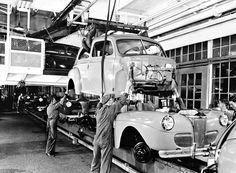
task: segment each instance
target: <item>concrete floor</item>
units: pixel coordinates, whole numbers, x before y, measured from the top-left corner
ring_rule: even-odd
[[[58,138],[56,146],[56,152],[58,152],[55,157],[47,157],[45,153],[46,135],[44,126],[39,124],[31,119],[26,115],[18,115],[13,112],[7,112],[1,113],[0,111],[0,173],[88,173],[90,168],[90,164],[92,159],[92,152],[88,149],[83,146],[79,145],[73,145],[69,139],[62,135],[58,133]],[[112,173],[125,173],[125,172],[113,164]]]

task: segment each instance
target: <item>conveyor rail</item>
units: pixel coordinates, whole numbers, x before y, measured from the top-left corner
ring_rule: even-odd
[[[199,167],[197,165],[198,164],[202,164],[202,162],[198,160],[194,160],[190,161],[192,159],[187,160],[183,159],[166,159],[166,160],[158,158],[155,158],[155,165],[149,167],[153,167],[147,171],[150,173],[156,173],[154,172],[163,173],[167,173],[165,172],[172,173],[194,173],[199,172],[199,168],[198,169],[194,168],[192,171],[189,167],[191,163],[194,167]],[[58,127],[58,131],[65,135],[71,139],[73,144],[77,144],[78,143],[82,145],[91,150],[93,150],[93,146],[89,143],[77,137],[78,136],[69,131],[61,127]],[[120,158],[113,157],[112,162],[124,170],[129,173],[139,173],[144,172],[138,170],[128,163]],[[44,119],[40,117],[36,114],[30,111],[26,110],[29,114],[34,116],[37,119],[44,123],[47,123]]]

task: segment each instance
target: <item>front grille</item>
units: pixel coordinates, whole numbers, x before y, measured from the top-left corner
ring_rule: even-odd
[[[208,131],[205,135],[205,145],[209,144],[214,142],[218,135],[218,131]]]
[[[175,135],[174,140],[177,146],[178,145],[180,147],[189,147],[193,145],[193,137],[191,133],[179,133]]]
[[[195,142],[197,147],[204,147],[205,139],[206,123],[206,118],[204,117],[200,117],[202,118],[195,118],[193,119],[194,135],[194,142]]]

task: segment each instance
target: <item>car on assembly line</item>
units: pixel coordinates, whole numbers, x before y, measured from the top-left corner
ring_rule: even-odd
[[[118,98],[124,91],[130,94],[129,98],[134,104],[130,104],[119,114],[114,122],[114,144],[116,148],[125,148],[129,147],[132,149],[135,159],[144,163],[150,160],[152,151],[158,151],[160,156],[164,158],[175,157],[188,157],[201,154],[205,150],[207,145],[216,143],[219,137],[225,129],[229,118],[221,111],[212,109],[206,110],[188,110],[182,106],[180,110],[174,112],[171,108],[175,104],[170,104],[173,95],[176,95],[176,84],[174,79],[176,64],[174,60],[167,57],[163,49],[160,44],[150,38],[141,36],[124,34],[121,35],[115,34],[108,35],[106,43],[104,45],[104,35],[93,39],[89,53],[81,49],[76,59],[74,66],[68,73],[68,83],[67,88],[69,93],[74,91],[78,96],[82,93],[95,96],[100,96],[102,89],[105,94],[114,94]],[[149,103],[148,96],[154,97],[158,99],[163,98],[167,100],[165,105],[160,103]],[[178,99],[181,106],[181,99]]]
[[[45,48],[45,61],[44,74],[59,75],[67,75],[67,74],[71,68],[72,68],[79,50],[79,47],[74,46],[65,44],[57,43],[46,43]]]
[[[208,166],[202,169],[201,173],[234,173],[236,169],[235,161],[236,159],[236,147],[235,149],[236,143],[236,120],[234,120],[227,128],[220,138],[215,148],[212,149],[214,150],[210,150],[210,152],[208,160]]]

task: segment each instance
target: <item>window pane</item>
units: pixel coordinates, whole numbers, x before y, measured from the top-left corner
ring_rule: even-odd
[[[189,61],[194,61],[194,54],[189,54]]]
[[[207,51],[203,51],[202,58],[203,59],[207,59]]]
[[[196,51],[201,51],[201,48],[202,44],[201,43],[197,43],[196,46]]]
[[[5,57],[4,56],[0,56],[0,64],[5,64]]]
[[[224,99],[228,100],[228,94],[220,94],[220,98],[221,100]]]
[[[213,48],[218,47],[220,47],[220,38],[216,39],[214,39],[213,42]]]
[[[189,74],[188,77],[188,85],[194,85],[194,74]]]
[[[236,42],[236,34],[234,35],[232,35],[231,38],[231,44],[235,44]]]
[[[194,44],[193,44],[189,46],[189,53],[193,53],[194,51]]]
[[[188,109],[192,109],[193,107],[193,101],[192,100],[188,100],[187,105],[187,106]]]
[[[230,55],[236,55],[236,45],[231,45],[230,48]]]
[[[188,99],[191,98],[189,99],[193,99],[193,95],[194,91],[193,92],[194,88],[192,87],[188,87]]]
[[[176,56],[176,63],[180,63],[181,61],[180,60],[180,56]]]
[[[230,62],[230,76],[236,76],[236,62]]]
[[[176,50],[176,56],[180,55],[181,51],[180,47],[179,49],[178,47]]]
[[[228,92],[228,78],[224,79],[221,79],[221,87],[220,92]]]
[[[201,73],[196,73],[196,78],[195,85],[201,85],[202,75]]]
[[[202,108],[201,107],[201,102],[199,101],[195,101],[195,106],[194,107],[198,109]]]
[[[203,50],[207,50],[207,42],[203,42]]]
[[[228,77],[229,65],[228,63],[222,63],[221,66],[221,77]]]
[[[220,57],[220,48],[215,48],[217,49],[213,49],[213,58],[218,57]]]
[[[212,105],[213,107],[217,107],[217,102],[219,99],[219,94],[212,94]]]
[[[174,57],[175,55],[175,49],[171,50],[171,57]]]
[[[182,99],[186,98],[186,87],[181,87],[181,98],[184,98]]]
[[[5,54],[5,44],[4,43],[0,43],[0,54]]]
[[[236,78],[230,78],[230,85],[229,92],[232,93],[236,92],[236,86],[235,88],[236,84]]]
[[[222,40],[222,46],[229,45],[229,36],[225,37],[223,37]]]
[[[201,52],[197,52],[199,53],[195,53],[195,60],[201,60]]]
[[[213,64],[213,78],[219,77],[219,76],[220,72],[219,74],[220,70],[220,65],[219,64],[215,64],[214,66]]]
[[[186,74],[182,74],[181,85],[182,86],[186,86],[187,84],[187,75]]]
[[[188,46],[184,46],[183,49],[183,54],[187,54],[188,52]]]
[[[201,93],[195,93],[195,99],[201,99]]]
[[[213,93],[219,93],[219,79],[213,79],[213,86],[212,84],[213,89]]]
[[[170,57],[169,53],[170,55],[170,51],[166,51],[165,54],[166,52],[167,57]]]
[[[183,55],[183,62],[187,62],[188,58],[188,55]]]
[[[229,54],[229,46],[225,46],[227,47],[221,47],[221,56],[228,56]]]

